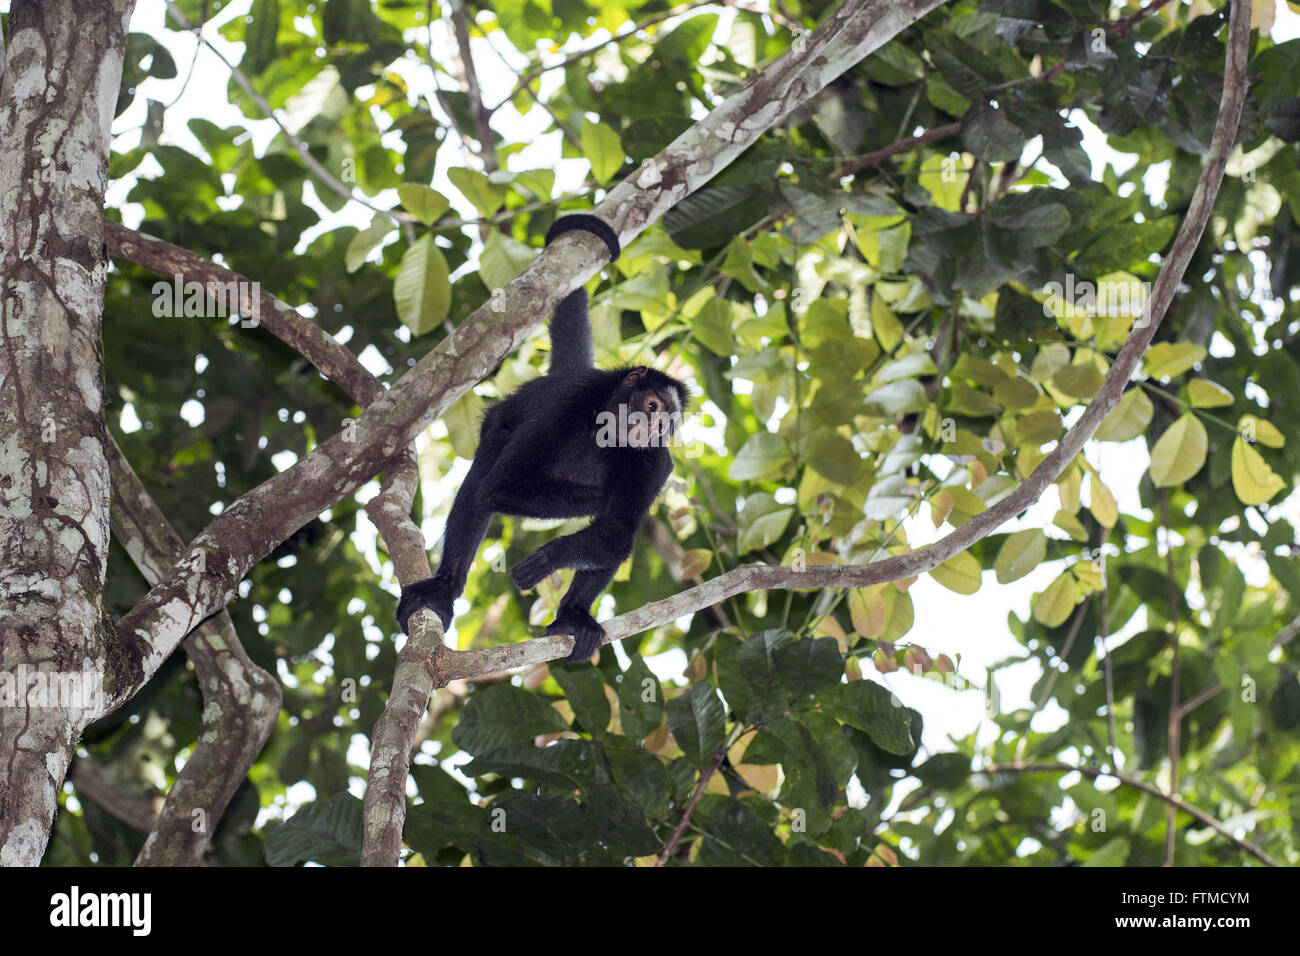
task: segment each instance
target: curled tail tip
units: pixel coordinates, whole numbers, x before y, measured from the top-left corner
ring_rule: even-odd
[[[585,231],[601,239],[608,248],[611,262],[616,261],[622,253],[617,234],[611,227],[598,217],[588,214],[572,214],[556,220],[546,234],[545,244],[549,245],[557,236],[570,231]]]

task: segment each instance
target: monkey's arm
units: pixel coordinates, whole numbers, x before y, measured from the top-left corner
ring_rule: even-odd
[[[580,571],[608,570],[612,574],[631,552],[636,531],[671,471],[671,461],[665,448],[654,454],[630,452],[621,458],[617,467],[612,466],[605,485],[605,505],[592,523],[580,531],[552,540],[512,567],[511,574],[517,586],[525,591],[556,570],[567,567]]]

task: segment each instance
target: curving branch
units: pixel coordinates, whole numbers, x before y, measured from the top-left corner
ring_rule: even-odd
[[[212,835],[229,802],[273,731],[282,701],[282,690],[274,677],[249,659],[227,612],[223,610],[199,626],[184,643],[201,687],[203,703],[201,727],[192,752],[168,793],[157,818],[144,828],[148,835],[135,865],[201,866]],[[112,531],[151,586],[168,573],[177,557],[184,553],[184,544],[128,463],[119,446],[110,438],[107,453],[113,490],[111,513]],[[86,778],[84,769],[74,781],[79,785]]]
[[[400,651],[388,700],[371,733],[371,765],[364,798],[362,866],[396,866],[399,857],[406,810],[406,785],[414,737],[436,686],[434,682],[435,662],[444,650],[442,624],[431,612],[412,623],[410,636]],[[409,450],[388,468],[380,494],[367,504],[366,511],[387,544],[399,580],[408,583],[432,576],[422,536],[410,517],[419,475],[414,452]]]
[[[367,405],[384,391],[384,386],[356,357],[354,353],[315,323],[247,277],[221,266],[198,254],[163,240],[105,219],[103,224],[105,241],[110,255],[136,264],[167,278],[179,277],[202,284],[206,288],[236,289],[239,313],[254,320],[309,361],[325,376],[361,405]]]
[[[102,768],[89,757],[78,757],[71,764],[67,777],[83,800],[93,801],[113,817],[136,830],[146,834],[151,832],[157,819],[155,800],[147,796],[134,796],[121,793],[108,778]]]

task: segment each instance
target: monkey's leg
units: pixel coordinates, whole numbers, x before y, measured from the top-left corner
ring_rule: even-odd
[[[556,570],[567,567],[580,571],[595,571],[601,569],[616,569],[632,552],[636,524],[628,524],[617,519],[602,516],[580,531],[554,539],[512,567],[511,575],[520,590],[527,590]]]
[[[455,498],[446,525],[441,561],[433,577],[421,580],[403,588],[395,616],[403,633],[408,633],[408,619],[419,608],[428,607],[438,615],[445,629],[450,627],[455,599],[463,592],[471,564],[486,533],[492,512],[486,501],[489,496],[487,482],[492,465],[503,453],[513,433],[503,425],[501,416],[490,413],[485,420],[478,451],[467,476]]]
[[[581,570],[575,573],[571,586],[560,603],[554,622],[547,627],[547,634],[570,634],[574,636],[574,649],[565,661],[578,662],[588,660],[602,644],[606,632],[590,613],[590,607],[604,590],[617,570],[616,566],[595,569]]]

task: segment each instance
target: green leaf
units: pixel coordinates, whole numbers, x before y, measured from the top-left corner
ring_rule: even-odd
[[[687,692],[667,703],[667,715],[669,730],[689,761],[701,768],[712,759],[724,740],[725,710],[714,688],[707,683],[694,683]]]
[[[340,793],[327,802],[319,800],[302,807],[288,820],[265,835],[265,848],[267,863],[272,866],[291,866],[307,861],[336,866],[357,865],[360,860],[362,837],[362,801],[348,793]]]
[[[1207,379],[1195,379],[1188,383],[1188,393],[1191,404],[1195,407],[1207,408],[1228,406],[1232,405],[1234,400],[1230,392],[1221,386]]]
[[[585,663],[578,665],[556,664],[550,668],[551,676],[561,688],[574,711],[575,716],[582,729],[593,736],[599,738],[604,736],[611,718],[609,702],[605,692],[605,683],[599,671]]]
[[[399,197],[404,208],[426,225],[432,225],[450,206],[450,201],[440,193],[425,185],[416,183],[404,183],[397,188]]]
[[[1082,596],[1073,575],[1067,570],[1063,572],[1055,579],[1039,594],[1034,597],[1032,613],[1035,620],[1049,627],[1056,627],[1065,622]]]
[[[1256,442],[1276,449],[1284,447],[1285,439],[1279,430],[1270,422],[1253,415],[1242,415],[1238,422],[1237,433],[1248,442]]]
[[[1092,363],[1065,366],[1057,371],[1052,378],[1053,386],[1070,397],[1081,399],[1091,399],[1100,387],[1104,377]]]
[[[662,687],[658,679],[650,670],[640,654],[632,654],[618,687],[619,712],[622,729],[628,738],[638,742],[658,728],[663,718],[665,705]]]
[[[691,320],[691,327],[694,338],[718,356],[729,356],[734,353],[735,347],[732,331],[733,313],[731,304],[725,300],[712,297]]]
[[[778,436],[767,432],[759,432],[748,439],[736,455],[729,469],[730,478],[735,481],[752,480],[771,476],[780,471],[792,459],[786,443]]]
[[[403,255],[394,284],[394,298],[399,317],[415,336],[425,334],[446,318],[450,304],[451,288],[448,278],[449,272],[447,262],[429,234],[418,239]]]
[[[518,743],[527,743],[530,747],[535,736],[564,731],[567,726],[560,714],[541,697],[509,684],[494,684],[478,690],[472,696],[452,734],[452,740],[460,748],[475,755]]]
[[[812,468],[827,479],[841,485],[851,485],[859,475],[862,465],[862,460],[849,439],[830,428],[822,428],[807,436],[804,445],[803,457]]]
[[[1144,433],[1152,418],[1154,410],[1151,402],[1139,386],[1127,391],[1117,404],[1103,420],[1094,435],[1095,439],[1103,441],[1126,441]]]
[[[791,507],[780,505],[771,494],[756,493],[748,496],[738,517],[739,533],[737,548],[740,554],[764,548],[780,539],[795,510]]]
[[[902,379],[935,374],[937,370],[929,354],[925,352],[921,352],[908,355],[887,364],[875,375],[876,381],[882,384]]]
[[[1089,488],[1090,498],[1089,509],[1100,525],[1107,528],[1113,528],[1118,518],[1117,505],[1113,495],[1094,473],[1089,479]]]
[[[1151,453],[1150,478],[1157,488],[1181,484],[1195,475],[1205,463],[1208,446],[1208,438],[1205,428],[1193,413],[1185,413],[1169,427],[1157,442]]]
[[[453,168],[448,171],[448,178],[482,216],[492,216],[499,208],[507,192],[505,187],[495,185],[481,172],[464,168]]]
[[[484,411],[484,400],[471,390],[467,392],[444,413],[443,420],[448,430],[448,437],[452,445],[453,452],[458,456],[468,460],[473,458],[477,447]]]
[[[980,564],[977,559],[968,552],[961,552],[928,572],[935,580],[946,588],[960,594],[972,594],[978,591],[982,580]]]
[[[1053,524],[1065,531],[1076,541],[1088,541],[1087,531],[1075,515],[1062,509],[1057,512],[1053,519]]]
[[[1150,347],[1143,359],[1143,369],[1148,376],[1159,378],[1175,376],[1191,368],[1206,357],[1207,351],[1203,346],[1187,343],[1173,343],[1161,342]]]
[[[250,77],[257,76],[275,60],[277,37],[281,12],[279,0],[254,0],[245,21],[244,37],[245,51],[240,63],[241,72]]]
[[[480,258],[480,277],[489,290],[503,288],[529,264],[536,258],[536,251],[531,247],[513,238],[493,230],[489,235]]]
[[[995,560],[994,568],[998,582],[1004,584],[1017,580],[1036,568],[1043,560],[1046,554],[1047,537],[1040,529],[1029,529],[1009,535],[1004,541]]]
[[[839,685],[835,692],[824,697],[823,708],[840,721],[868,734],[876,745],[889,753],[902,755],[911,752],[918,745],[914,735],[919,728],[913,726],[913,711],[903,705],[893,693],[881,685],[869,680],[860,680]]]
[[[359,269],[374,248],[397,228],[389,217],[381,214],[376,214],[368,227],[357,232],[350,241],[345,256],[345,267],[348,273],[354,273]]]
[[[581,140],[583,153],[590,163],[594,177],[599,182],[605,182],[619,172],[626,158],[619,135],[608,126],[602,123],[596,123],[584,118],[582,123]]]
[[[885,385],[869,394],[864,400],[864,405],[878,407],[884,414],[893,415],[924,410],[930,403],[924,387],[914,379],[902,379]]]
[[[1272,499],[1285,485],[1284,480],[1272,471],[1259,452],[1239,437],[1234,440],[1231,461],[1231,473],[1234,490],[1238,498],[1246,505],[1260,505]]]

